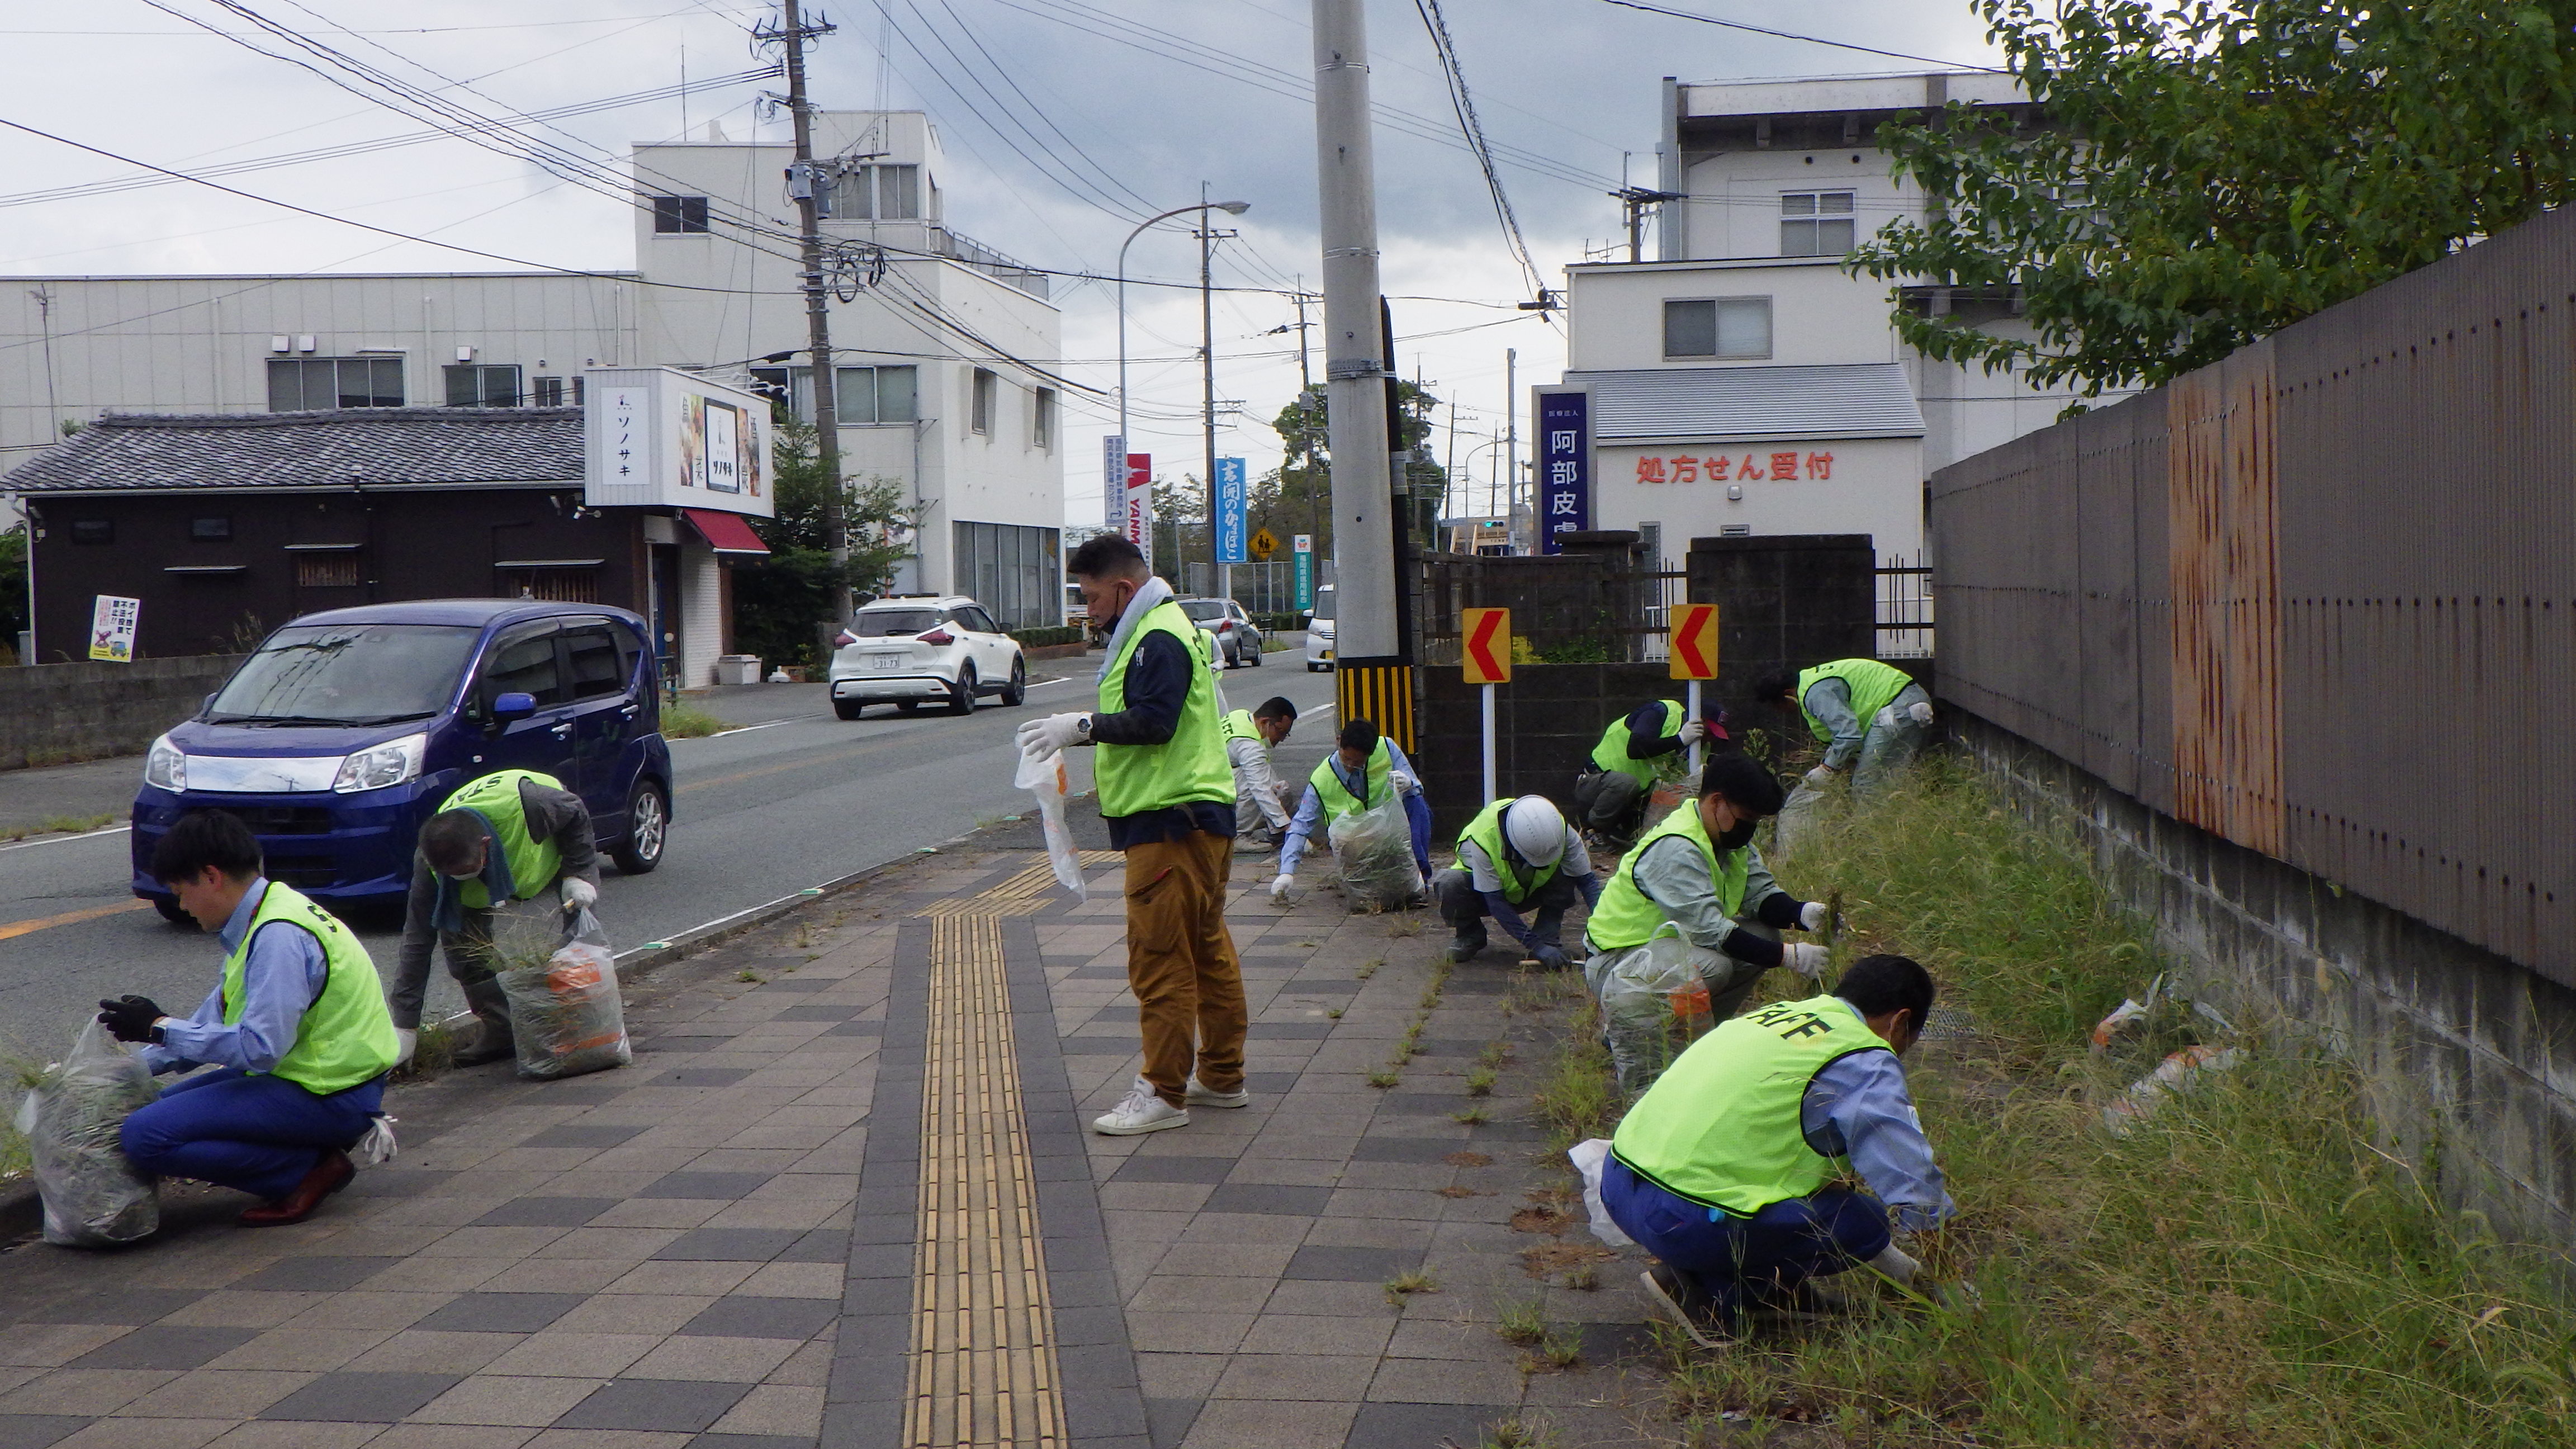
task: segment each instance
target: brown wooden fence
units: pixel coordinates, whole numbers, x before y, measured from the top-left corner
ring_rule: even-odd
[[[2170,385],[1960,462],[1932,478],[1931,518],[1940,605],[1940,692],[1954,703],[2067,759],[2143,802],[2576,986],[2576,536],[2576,212],[2543,217],[2287,329]]]

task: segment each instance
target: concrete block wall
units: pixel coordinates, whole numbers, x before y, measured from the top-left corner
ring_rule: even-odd
[[[1573,780],[1609,722],[1650,699],[1683,698],[1683,683],[1669,679],[1666,664],[1593,664],[1516,665],[1511,682],[1497,687],[1498,789],[1504,797],[1537,792],[1570,809]],[[1444,844],[1482,805],[1481,691],[1464,683],[1457,667],[1429,666],[1418,672],[1422,728],[1419,748],[1412,752],[1433,811],[1435,834]]]
[[[193,713],[229,677],[242,655],[142,657],[129,663],[79,662],[0,668],[0,770],[140,753],[160,734]]]
[[[2433,1162],[2443,1201],[2482,1212],[2507,1237],[2563,1249],[2576,1239],[2576,993],[2508,960],[2301,870],[2160,814],[2029,741],[1951,708],[1947,721],[1967,749],[2026,817],[2074,831],[2117,896],[2154,922],[2161,942],[2196,991],[2237,1010],[2312,1028],[2363,1070],[2387,1148],[2415,1163]]]

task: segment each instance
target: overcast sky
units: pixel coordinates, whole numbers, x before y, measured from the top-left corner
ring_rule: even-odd
[[[812,93],[828,108],[926,108],[945,140],[948,224],[992,247],[1043,266],[1108,273],[1128,229],[1144,215],[1213,194],[1253,204],[1218,255],[1220,285],[1281,288],[1317,282],[1313,107],[1291,93],[1312,79],[1308,8],[1298,0],[857,0],[821,8],[841,28],[813,52]],[[1446,0],[1444,8],[1513,207],[1546,283],[1616,234],[1623,151],[1635,182],[1652,185],[1659,81],[1893,71],[1905,62],[1620,9],[1600,0]],[[418,123],[187,23],[183,15],[249,33],[250,22],[210,0],[89,0],[80,6],[0,0],[0,117],[155,164],[192,168],[417,131]],[[746,28],[770,11],[730,0],[409,0],[241,0],[246,8],[418,82],[467,81],[484,110],[572,105],[751,68]],[[1451,405],[1460,475],[1479,479],[1476,510],[1496,452],[1482,440],[1502,425],[1505,348],[1518,348],[1522,383],[1553,378],[1562,364],[1562,327],[1509,309],[1530,287],[1506,247],[1482,178],[1465,150],[1382,124],[1377,153],[1384,282],[1395,303],[1401,365]],[[21,275],[493,269],[491,261],[342,227],[182,183],[9,206],[6,196],[133,176],[131,167],[0,128],[0,271]],[[561,267],[632,267],[631,218],[620,204],[463,141],[239,173],[227,185],[335,215]],[[1733,0],[1669,0],[1669,7],[1974,65],[1994,61],[1966,0],[1819,0],[1795,7]],[[1233,291],[1217,299],[1218,396],[1242,407],[1220,421],[1219,453],[1247,456],[1256,475],[1277,461],[1271,418],[1298,387],[1295,334],[1263,335],[1297,318],[1285,296]],[[1195,293],[1130,289],[1131,380],[1137,407],[1184,415],[1199,401]],[[1455,139],[1457,126],[1414,0],[1368,0],[1375,100],[1413,116],[1412,129]],[[754,117],[754,83],[686,100],[660,100],[556,123],[610,152],[719,122],[733,138],[785,132]],[[1058,281],[1068,374],[1113,387],[1116,317],[1106,284]],[[1099,518],[1098,459],[1110,409],[1076,401],[1065,434],[1067,516],[1079,523]],[[1135,429],[1161,471],[1201,471],[1196,422],[1176,419]],[[1131,275],[1195,279],[1195,243],[1176,231],[1136,241]]]

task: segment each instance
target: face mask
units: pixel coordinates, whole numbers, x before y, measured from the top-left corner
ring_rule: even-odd
[[[1758,821],[1744,819],[1731,828],[1720,833],[1714,838],[1716,844],[1721,850],[1730,851],[1739,850],[1748,845],[1753,838]]]

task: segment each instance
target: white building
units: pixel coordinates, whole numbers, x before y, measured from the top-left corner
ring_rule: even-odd
[[[60,437],[62,425],[110,412],[221,413],[415,405],[550,406],[577,403],[585,367],[673,365],[784,396],[807,332],[787,190],[791,146],[711,140],[636,147],[634,176],[654,201],[637,209],[635,267],[588,277],[535,272],[203,277],[24,277],[0,279],[0,470]],[[820,112],[815,118],[816,155],[829,157],[839,284],[831,306],[846,473],[897,482],[923,523],[899,589],[974,593],[1010,623],[1051,624],[1060,618],[1059,316],[1042,277],[945,228],[937,135],[920,112]]]
[[[1568,267],[1568,365],[1560,383],[1536,388],[1541,528],[1638,529],[1669,558],[1698,536],[1869,533],[1883,562],[1914,563],[1923,550],[1923,485],[1931,470],[2053,422],[2072,394],[2032,388],[2014,375],[1931,361],[1902,344],[1890,320],[1890,284],[1842,271],[1843,256],[1870,232],[1923,211],[1920,188],[1890,176],[1890,157],[1872,143],[1882,123],[1954,100],[2031,111],[2011,78],[1970,72],[1665,85],[1658,188],[1677,197],[1661,206],[1656,259]],[[2021,327],[2013,297],[1962,296],[1954,288],[1901,287],[1904,302],[2001,330]],[[1570,423],[1580,423],[1578,454],[1563,454]]]

